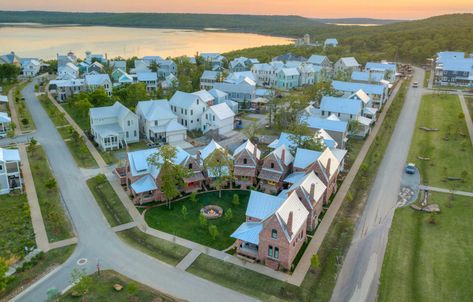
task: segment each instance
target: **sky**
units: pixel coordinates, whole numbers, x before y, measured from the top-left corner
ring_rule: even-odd
[[[297,15],[318,18],[332,18],[363,17],[391,19],[417,19],[449,13],[466,12],[473,13],[473,0],[403,0],[391,1],[369,0],[240,0],[150,0],[24,0],[0,0],[0,10],[43,10],[66,11],[89,11],[134,12],[159,12],[182,13],[262,14],[267,15]]]

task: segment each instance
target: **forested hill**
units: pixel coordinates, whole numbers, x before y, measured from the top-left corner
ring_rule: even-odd
[[[248,32],[291,37],[299,37],[308,32],[313,40],[322,40],[326,38],[333,37],[339,40],[341,47],[337,52],[341,55],[348,53],[373,53],[382,55],[385,59],[410,61],[417,63],[425,63],[425,58],[430,57],[440,50],[455,50],[473,53],[473,14],[454,14],[413,21],[407,21],[377,26],[364,27],[360,26],[341,26],[326,24],[315,19],[310,19],[297,16],[267,16],[243,15],[189,14],[127,13],[73,13],[32,11],[22,12],[0,11],[0,22],[29,22],[49,24],[70,24],[162,28],[193,29],[220,28],[232,31]]]

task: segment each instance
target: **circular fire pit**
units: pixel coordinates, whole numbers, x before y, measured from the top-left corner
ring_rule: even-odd
[[[204,217],[207,219],[215,219],[220,218],[223,214],[223,210],[220,206],[214,205],[208,205],[204,207],[199,211],[204,215]]]

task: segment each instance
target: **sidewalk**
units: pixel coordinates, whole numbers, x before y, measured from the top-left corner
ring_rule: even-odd
[[[22,160],[22,166],[21,168],[23,176],[23,180],[28,201],[29,205],[31,218],[34,231],[35,235],[36,244],[39,250],[47,252],[50,248],[46,230],[44,224],[41,211],[39,204],[34,182],[31,171],[25,145],[20,145],[19,148],[20,156]]]
[[[335,218],[350,188],[352,183],[358,172],[379,130],[390,107],[402,84],[402,82],[400,82],[391,95],[371,132],[362,147],[356,159],[331,204],[324,217],[317,228],[315,233],[307,248],[299,262],[294,272],[289,278],[288,282],[296,286],[300,286],[310,268],[312,255],[317,253]]]
[[[460,91],[459,90],[458,94],[460,101],[461,106],[465,117],[466,124],[468,129],[470,140],[473,146],[473,123],[472,118],[465,100],[463,93]]]
[[[469,197],[473,197],[473,192],[469,192],[454,190],[447,189],[435,187],[420,185],[419,188],[421,190],[428,190],[434,192],[445,193],[449,194],[452,193],[456,195],[466,196]]]

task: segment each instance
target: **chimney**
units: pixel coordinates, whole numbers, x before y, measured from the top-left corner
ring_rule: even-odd
[[[284,165],[285,165],[285,150],[286,149],[282,148],[281,155],[281,160]]]
[[[329,178],[331,177],[330,173],[331,159],[332,158],[329,158],[326,165],[326,170],[329,177]]]
[[[314,199],[313,198],[315,194],[315,183],[312,183],[310,187],[310,199]]]
[[[254,144],[254,153],[253,151],[254,154],[255,159],[257,156],[257,144]]]
[[[290,210],[287,222],[287,228],[289,236],[292,236],[293,232],[292,227],[293,229],[293,212],[291,211]]]

